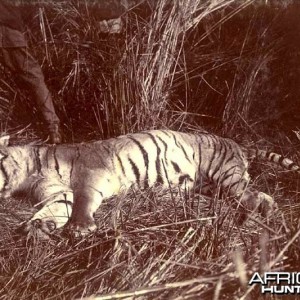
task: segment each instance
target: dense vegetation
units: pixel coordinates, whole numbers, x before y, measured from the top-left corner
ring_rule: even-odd
[[[23,8],[31,50],[42,66],[47,83],[53,95],[67,141],[87,141],[145,129],[168,128],[195,131],[201,126],[219,134],[228,136],[243,144],[270,148],[297,160],[299,109],[300,24],[297,20],[300,6],[296,1],[240,1],[160,0],[143,2],[122,15],[124,25],[121,34],[105,34],[100,31],[99,22],[106,16],[100,15],[95,1],[24,1]],[[256,215],[241,226],[236,223],[235,210],[215,195],[209,198],[198,195],[178,195],[155,190],[122,195],[103,204],[97,215],[99,230],[95,235],[79,241],[72,241],[57,235],[47,242],[19,236],[14,231],[18,223],[29,217],[33,210],[29,206],[29,199],[12,199],[0,203],[0,230],[1,234],[0,257],[0,299],[68,299],[99,295],[99,299],[208,299],[260,298],[258,287],[246,285],[254,271],[273,270],[299,271],[299,206],[297,202],[299,193],[297,174],[284,173],[273,166],[252,164],[252,177],[257,188],[274,196],[280,208],[268,221]],[[14,143],[28,143],[41,137],[39,114],[28,94],[0,69],[0,101],[1,131],[11,133]]]

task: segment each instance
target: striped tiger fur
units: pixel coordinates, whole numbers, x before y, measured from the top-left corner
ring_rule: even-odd
[[[246,156],[239,145],[232,140],[204,132],[197,134],[182,133],[169,130],[152,130],[152,131],[130,134],[106,140],[83,144],[43,146],[26,145],[22,146],[8,146],[9,137],[0,137],[0,196],[9,197],[19,192],[27,192],[41,208],[35,213],[31,219],[23,224],[23,229],[27,232],[37,227],[43,232],[48,234],[57,228],[63,227],[67,222],[69,230],[79,235],[83,235],[96,230],[94,214],[103,200],[127,190],[131,187],[143,189],[159,184],[167,188],[179,186],[186,188],[193,188],[197,181],[207,182],[224,190],[228,191],[229,195],[237,197],[242,205],[248,209],[253,210],[259,205],[263,205],[268,211],[273,205],[272,197],[249,187],[248,161]],[[293,162],[276,154],[261,151],[252,154],[280,164],[285,168],[295,170],[300,169]]]

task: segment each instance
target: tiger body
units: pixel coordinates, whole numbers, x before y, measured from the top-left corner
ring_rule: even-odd
[[[81,144],[49,146],[8,146],[6,141],[0,141],[0,160],[1,164],[0,181],[0,192],[2,197],[8,197],[19,192],[27,192],[41,208],[31,219],[24,224],[25,230],[30,231],[35,221],[40,222],[40,227],[43,232],[49,232],[68,223],[68,227],[73,231],[83,235],[96,230],[94,214],[104,199],[109,198],[131,188],[146,189],[158,184],[166,188],[170,188],[179,186],[185,189],[191,189],[198,183],[206,182],[214,186],[219,186],[224,190],[228,191],[229,195],[238,197],[243,206],[251,210],[262,204],[272,207],[273,203],[272,197],[249,187],[248,161],[244,152],[233,140],[219,137],[205,132],[197,134],[193,134],[164,130],[153,130],[151,131],[132,134],[97,142]]]

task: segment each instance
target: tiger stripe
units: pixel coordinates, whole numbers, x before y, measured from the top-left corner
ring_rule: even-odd
[[[143,156],[144,161],[146,170],[146,173],[144,181],[144,188],[148,188],[149,186],[149,180],[148,176],[149,166],[149,159],[148,154],[144,147],[143,146],[139,141],[134,138],[130,136],[128,137],[137,145],[141,152]]]
[[[4,166],[3,165],[3,161],[1,161],[0,166],[2,181],[3,181],[1,187],[1,192],[5,191],[7,188],[9,183],[9,179],[8,174]]]
[[[42,168],[42,164],[40,158],[40,154],[39,150],[40,151],[39,147],[35,147],[37,148],[34,148],[35,159],[38,172],[39,173],[41,173]]]
[[[126,174],[125,169],[121,159],[119,155],[116,155],[116,156],[121,167],[122,172],[125,177]]]
[[[140,172],[137,166],[133,160],[129,157],[128,156],[128,160],[130,164],[134,175],[135,175],[136,181],[138,185],[139,187],[140,185],[140,176],[141,178]]]
[[[227,154],[226,148],[222,140],[220,142],[220,149],[218,159],[219,162],[214,166],[214,170],[212,170],[211,176],[211,180],[213,181],[217,181],[217,178],[215,178],[215,175],[220,174],[221,172],[222,167],[224,162],[224,160]]]
[[[172,161],[171,162],[171,163],[173,166],[176,173],[181,173],[182,172],[180,168],[176,162]]]
[[[164,146],[164,160],[168,166],[167,152],[168,148],[168,147],[167,143],[159,136],[157,136],[158,140],[160,140],[160,141]]]
[[[56,156],[56,147],[54,147],[53,151],[53,155],[55,163],[55,169],[59,177],[62,178],[62,174],[61,176],[59,169],[59,164],[58,160]]]
[[[161,168],[160,156],[161,150],[157,142],[152,134],[148,132],[147,135],[150,137],[154,144],[156,148],[156,156],[155,163],[157,176],[156,177],[156,183],[163,184],[164,182],[162,175]]]

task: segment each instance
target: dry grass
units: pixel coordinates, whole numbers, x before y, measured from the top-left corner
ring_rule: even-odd
[[[97,233],[82,240],[69,240],[58,234],[47,241],[41,241],[34,238],[21,237],[13,231],[21,221],[27,219],[34,209],[28,209],[26,201],[21,202],[12,199],[1,204],[2,245],[0,249],[1,257],[1,292],[3,299],[62,299],[79,298],[98,294],[98,299],[154,299],[231,299],[235,297],[242,297],[248,294],[252,297],[259,297],[259,291],[247,285],[253,272],[265,270],[297,270],[298,266],[294,261],[298,254],[298,243],[294,243],[300,233],[293,218],[298,218],[295,206],[284,206],[268,220],[264,220],[258,215],[254,215],[242,226],[236,224],[236,213],[225,200],[217,200],[215,196],[208,198],[198,195],[183,195],[157,190],[134,192],[106,201],[98,212],[96,218],[99,229]],[[280,190],[280,198],[285,194],[286,190]],[[268,172],[260,175],[268,176]]]
[[[268,128],[260,129],[259,134],[253,129],[256,121],[259,127],[263,119],[252,116],[251,107],[256,105],[255,98],[262,86],[258,84],[276,52],[275,40],[266,47],[261,47],[266,27],[261,26],[259,36],[253,28],[258,18],[255,13],[240,33],[225,43],[225,48],[220,50],[222,37],[229,35],[224,24],[251,6],[252,1],[221,0],[217,1],[174,1],[160,0],[152,13],[144,15],[139,6],[124,16],[125,28],[121,35],[108,36],[98,32],[96,19],[89,7],[73,2],[47,2],[44,7],[37,10],[34,3],[27,4],[30,43],[36,46],[31,49],[41,63],[64,125],[64,130],[69,141],[91,140],[144,129],[164,127],[177,129],[182,127],[197,131],[200,123],[224,124],[225,133],[249,144],[252,139],[279,152],[293,154],[293,144],[287,136],[281,133],[276,134],[276,145],[266,142],[261,133],[268,135]],[[66,239],[58,233],[50,240],[43,241],[18,235],[14,230],[21,221],[28,219],[33,212],[28,199],[9,199],[0,203],[0,299],[74,299],[98,295],[97,299],[262,299],[258,289],[247,284],[254,271],[273,270],[299,271],[299,186],[294,174],[289,175],[267,165],[254,165],[252,171],[255,187],[272,195],[279,202],[279,209],[267,220],[255,214],[243,226],[236,223],[236,212],[225,199],[218,200],[216,195],[207,198],[197,194],[187,195],[158,190],[134,192],[105,201],[96,217],[99,229],[96,234],[81,240]],[[15,132],[15,143],[37,140],[36,130],[25,125],[39,121],[38,114],[24,91],[19,90],[10,77],[0,80],[1,131]]]

